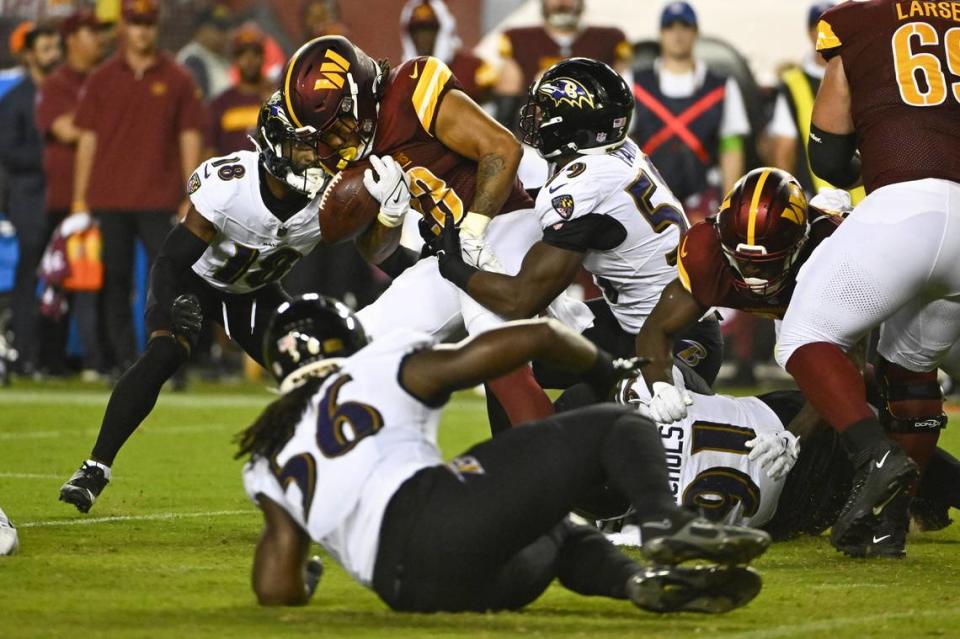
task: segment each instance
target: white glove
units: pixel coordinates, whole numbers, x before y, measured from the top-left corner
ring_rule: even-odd
[[[797,461],[800,449],[799,441],[790,431],[782,431],[778,433],[762,433],[745,443],[746,447],[751,449],[748,459],[759,463],[771,479],[778,480],[787,474]]]
[[[366,189],[380,204],[378,219],[385,227],[394,228],[401,225],[405,215],[409,208],[410,196],[410,189],[409,178],[398,163],[389,154],[382,157],[371,155],[369,159],[373,170],[369,169],[364,170],[363,182]]]
[[[496,257],[487,257],[490,253],[483,240],[486,228],[491,218],[472,212],[468,212],[460,223],[459,230],[462,254],[467,263],[483,270],[489,270],[502,273],[503,269]]]
[[[85,211],[69,214],[61,223],[60,230],[62,236],[65,237],[87,230],[93,223],[93,219],[89,212]]]
[[[687,406],[692,405],[694,400],[686,390],[665,382],[653,382],[652,389],[652,397],[647,407],[651,420],[661,424],[669,424],[681,420],[687,416]]]
[[[809,202],[810,205],[829,213],[840,214],[845,214],[850,213],[853,209],[850,193],[844,190],[838,189],[826,188],[818,192]]]

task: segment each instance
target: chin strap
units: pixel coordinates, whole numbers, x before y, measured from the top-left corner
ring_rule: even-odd
[[[288,171],[286,177],[286,183],[293,189],[305,194],[311,198],[315,197],[324,187],[328,179],[328,175],[323,169],[317,168],[309,168],[304,171],[303,175],[298,175],[292,171]]]

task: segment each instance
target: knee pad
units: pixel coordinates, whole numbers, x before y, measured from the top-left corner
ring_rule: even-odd
[[[926,372],[915,372],[881,358],[876,365],[876,375],[880,396],[880,411],[879,418],[886,431],[896,433],[916,433],[931,432],[944,428],[948,422],[943,410],[943,396],[937,380],[937,370]]]

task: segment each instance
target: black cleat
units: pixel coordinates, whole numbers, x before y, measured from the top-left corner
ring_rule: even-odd
[[[841,551],[861,544],[876,531],[879,517],[895,497],[909,487],[918,474],[916,465],[898,445],[891,446],[867,459],[856,470],[850,495],[831,531],[831,543]]]
[[[762,583],[760,575],[752,569],[743,567],[650,567],[631,577],[627,582],[626,591],[631,602],[641,609],[657,612],[680,612],[723,613],[745,605],[755,598],[761,589]]]
[[[766,551],[772,541],[769,534],[758,529],[718,524],[697,516],[673,530],[667,531],[668,520],[664,519],[662,523],[648,521],[641,523],[642,552],[647,559],[659,564],[676,565],[692,559],[701,559],[725,565],[746,564]]]
[[[849,556],[859,558],[886,558],[901,559],[906,556],[905,548],[907,531],[909,524],[908,508],[910,501],[910,496],[905,493],[900,493],[885,507],[879,516],[876,528],[868,533],[860,542],[839,548],[843,552]]]
[[[59,500],[74,505],[81,513],[87,513],[99,495],[109,482],[102,468],[89,464],[85,461],[66,483],[60,489]]]

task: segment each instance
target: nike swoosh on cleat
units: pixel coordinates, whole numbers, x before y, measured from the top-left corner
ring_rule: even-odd
[[[873,539],[873,543],[879,543],[892,536],[889,534],[879,537],[874,536]]]
[[[666,518],[660,521],[648,522],[644,522],[642,525],[646,527],[658,528],[663,529],[668,529],[672,526],[670,520]]]
[[[877,505],[872,508],[872,512],[874,516],[879,516],[883,510],[901,491],[896,489],[893,494],[888,498],[881,503]]]
[[[885,463],[885,462],[891,451],[887,451],[883,457],[882,456],[881,460],[875,463],[876,468],[878,469],[882,468]]]

